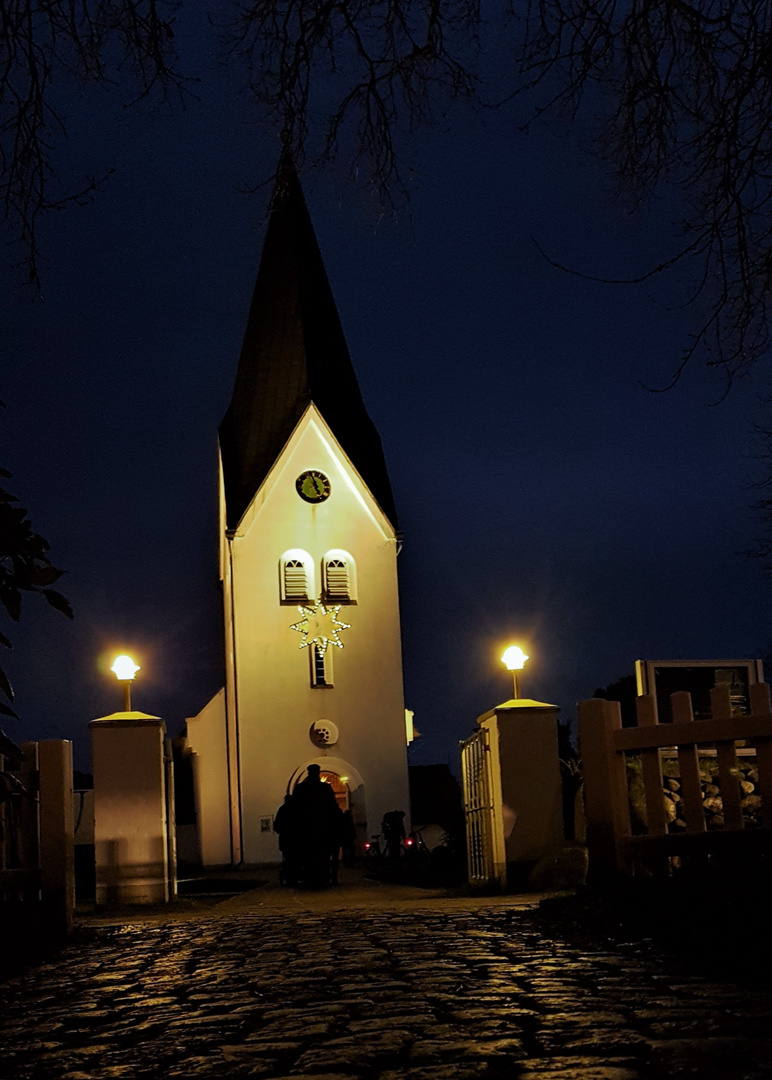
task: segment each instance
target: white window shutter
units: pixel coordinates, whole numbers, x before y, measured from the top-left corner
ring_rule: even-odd
[[[307,568],[301,560],[291,559],[284,564],[284,600],[308,600],[308,579]]]
[[[326,565],[325,585],[327,599],[350,600],[350,584],[349,569],[347,563],[341,559],[329,559]]]

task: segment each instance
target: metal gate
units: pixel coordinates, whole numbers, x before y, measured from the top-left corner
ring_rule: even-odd
[[[468,874],[470,883],[478,885],[493,883],[497,878],[494,860],[493,840],[494,814],[489,743],[489,731],[482,727],[461,744],[462,777],[467,840]]]

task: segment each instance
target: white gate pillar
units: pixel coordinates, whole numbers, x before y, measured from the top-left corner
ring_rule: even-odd
[[[497,877],[505,876],[510,886],[523,885],[529,872],[540,859],[563,844],[562,792],[558,744],[558,707],[530,699],[510,699],[479,717],[477,724],[488,733],[490,757],[495,848],[496,830],[504,848],[505,871],[497,859]]]
[[[94,828],[97,904],[147,904],[167,902],[176,892],[173,843],[173,807],[168,776],[166,731],[162,719],[138,711],[115,713],[91,722],[94,781]]]

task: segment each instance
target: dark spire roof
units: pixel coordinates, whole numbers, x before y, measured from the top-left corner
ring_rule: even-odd
[[[315,404],[392,524],[397,527],[396,514],[380,439],[363,402],[297,174],[286,154],[280,166],[268,227],[230,404],[220,428],[228,527],[235,528],[254,495],[280,453],[310,401]]]

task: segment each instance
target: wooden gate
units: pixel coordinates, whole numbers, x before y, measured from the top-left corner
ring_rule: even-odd
[[[579,704],[579,739],[583,765],[590,873],[596,877],[611,873],[635,873],[638,867],[668,872],[670,858],[772,851],[772,716],[769,685],[761,683],[750,686],[751,715],[733,715],[729,688],[723,685],[711,691],[712,720],[694,721],[690,695],[682,691],[671,696],[674,723],[659,724],[655,696],[640,696],[637,701],[637,728],[622,728],[619,703],[596,699]],[[755,828],[745,827],[742,783],[737,760],[737,744],[749,744],[755,751],[760,824]],[[663,789],[662,750],[671,747],[678,757],[684,831],[671,831]],[[723,827],[708,831],[705,817],[698,753],[715,755]],[[646,833],[632,836],[625,756],[634,755],[640,762],[646,806]]]
[[[477,885],[490,884],[497,880],[494,857],[493,838],[494,820],[493,789],[491,773],[491,757],[488,742],[490,733],[485,729],[480,729],[461,744],[462,779],[466,826],[468,875],[470,883]]]

